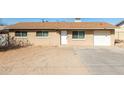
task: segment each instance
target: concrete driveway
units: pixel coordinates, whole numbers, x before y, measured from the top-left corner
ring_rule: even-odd
[[[79,49],[76,48],[75,50],[78,54],[80,56],[80,60],[83,65],[87,68],[89,74],[100,75],[115,75],[124,74],[124,50],[123,48],[109,47],[103,47],[103,48],[98,47],[96,48],[79,48],[81,49],[77,48]]]
[[[124,74],[124,50],[123,48],[107,47],[88,48],[78,47],[39,47],[41,46],[33,47],[34,46],[30,47],[24,48],[3,52],[0,52],[0,74],[14,74],[14,75],[18,74],[22,74],[26,75],[30,74],[43,75],[43,74],[48,75],[72,75],[88,75],[115,75]]]

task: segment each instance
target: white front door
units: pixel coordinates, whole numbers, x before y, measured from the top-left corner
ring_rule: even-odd
[[[67,43],[67,31],[61,31],[61,43],[62,45],[66,45]]]
[[[94,46],[110,46],[111,45],[111,41],[110,32],[108,31],[94,31]]]

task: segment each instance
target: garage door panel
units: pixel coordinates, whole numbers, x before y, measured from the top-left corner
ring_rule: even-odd
[[[110,46],[111,44],[110,32],[108,31],[94,31],[94,46]]]

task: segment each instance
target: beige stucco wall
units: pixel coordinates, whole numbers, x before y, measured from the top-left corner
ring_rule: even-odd
[[[28,42],[30,42],[30,44],[35,45],[49,46],[59,46],[60,44],[60,37],[59,32],[52,30],[54,31],[50,30],[48,33],[48,37],[43,38],[41,37],[36,37],[36,32],[34,31],[28,31],[27,33],[27,37],[15,37],[15,32],[12,31],[10,32],[9,33],[10,36],[15,38],[15,39],[24,41],[25,43],[28,39]]]
[[[120,27],[116,29],[115,30],[115,39],[124,40],[124,27]]]
[[[111,34],[111,45],[114,46],[115,44],[115,30],[110,30]]]
[[[83,30],[81,31],[85,31],[85,38],[82,40],[78,40],[72,39],[72,31],[68,31],[68,45],[71,46],[94,46],[94,31],[109,31],[110,32],[111,42],[111,46],[114,46],[115,39],[115,35],[113,34],[115,34],[114,30]]]
[[[49,30],[48,35],[48,36],[49,37],[45,38],[36,37],[36,30],[29,30],[27,34],[27,38],[23,38],[15,37],[15,31],[14,33],[15,29],[14,31],[10,31],[9,34],[11,37],[14,37],[18,40],[27,41],[27,40],[33,45],[49,46],[59,46],[61,45],[60,34],[61,31]],[[93,42],[94,38],[94,31],[98,31],[97,30],[82,30],[85,31],[85,38],[82,40],[76,40],[72,39],[72,31],[77,31],[75,30],[67,30],[67,34],[68,34],[67,38],[67,42],[68,42],[67,46],[94,46],[94,40]],[[111,44],[113,47],[115,38],[114,31],[112,30],[105,30],[106,31],[110,31],[111,35]],[[104,30],[99,30],[99,31],[103,31]]]
[[[85,38],[83,39],[77,40],[79,39],[72,39],[72,31],[68,31],[68,45],[71,46],[93,46],[93,31],[91,30],[82,30],[85,31]],[[75,31],[74,29],[73,31]]]

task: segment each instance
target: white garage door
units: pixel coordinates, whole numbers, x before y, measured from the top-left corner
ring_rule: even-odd
[[[94,46],[110,46],[111,44],[111,42],[110,31],[94,31]]]

